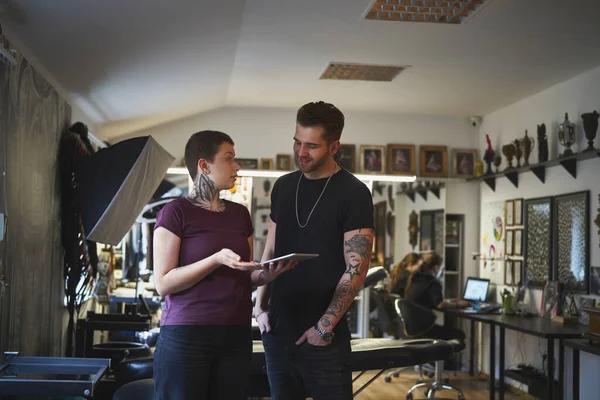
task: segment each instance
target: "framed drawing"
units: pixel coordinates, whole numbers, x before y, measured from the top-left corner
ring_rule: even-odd
[[[291,164],[291,156],[287,154],[277,154],[276,157],[276,169],[279,170],[289,171],[292,169]]]
[[[553,274],[554,280],[558,281],[564,285],[566,289],[576,293],[589,293],[590,261],[589,239],[590,233],[589,220],[590,216],[589,211],[590,191],[583,191],[554,197],[553,219],[555,222],[553,247],[554,253]]]
[[[524,199],[520,198],[518,199],[514,199],[514,207],[513,205],[514,213],[514,225],[517,226],[522,226],[523,224],[523,200]]]
[[[507,286],[518,286],[521,281],[522,261],[518,260],[509,260],[505,262],[505,271],[504,284]]]
[[[254,170],[258,169],[258,159],[240,158],[236,158],[235,161],[238,165],[239,164],[242,170]]]
[[[454,177],[466,178],[475,177],[475,172],[476,164],[478,160],[479,156],[478,155],[479,153],[477,149],[453,149],[452,154],[452,173]]]
[[[506,230],[505,239],[505,254],[508,256],[514,255],[514,231],[512,230]]]
[[[513,247],[514,251],[513,255],[518,256],[522,256],[523,254],[522,250],[523,240],[523,229],[516,229],[512,232],[514,232],[514,242]]]
[[[420,172],[423,177],[448,177],[447,151],[447,146],[420,146]]]
[[[272,170],[273,168],[273,159],[271,158],[261,158],[260,161],[260,166],[262,170]]]
[[[338,165],[343,168],[350,172],[356,172],[356,145],[352,144],[341,144],[339,149],[334,158]]]
[[[383,174],[385,173],[385,146],[373,145],[360,145],[360,168],[362,173]]]
[[[411,176],[416,174],[416,162],[415,145],[389,144],[387,146],[387,173],[394,175],[406,175]]]
[[[514,226],[514,201],[512,200],[506,200],[505,203],[505,226]]]
[[[537,198],[525,200],[525,226],[526,230],[524,246],[524,271],[527,275],[527,279],[530,287],[542,288],[545,281],[550,280],[553,255],[551,249],[553,232],[552,225],[552,211],[553,201],[551,197],[545,198]]]

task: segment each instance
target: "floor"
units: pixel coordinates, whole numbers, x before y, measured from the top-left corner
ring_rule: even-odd
[[[401,373],[399,377],[393,379],[388,383],[384,381],[385,373],[379,377],[366,389],[356,396],[356,399],[363,400],[405,399],[405,394],[415,383],[418,378],[418,374],[411,371],[406,371]],[[472,377],[467,373],[458,373],[450,372],[450,384],[459,388],[463,393],[465,400],[488,400],[489,396],[488,385],[489,381],[487,379]],[[515,389],[510,389],[505,395],[505,400],[524,399],[532,399],[534,398]],[[375,375],[377,372],[369,372],[362,375],[354,384],[355,390]],[[440,391],[435,393],[438,398],[458,399],[455,391]],[[414,397],[414,400],[426,398],[423,390],[419,390]]]

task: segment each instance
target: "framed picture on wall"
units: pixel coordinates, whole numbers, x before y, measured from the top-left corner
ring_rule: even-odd
[[[452,173],[454,177],[467,178],[475,176],[475,167],[479,157],[478,155],[479,153],[477,149],[452,149]]]
[[[564,285],[566,289],[580,293],[587,293],[589,286],[589,269],[590,261],[589,238],[590,233],[589,226],[589,209],[590,191],[583,191],[554,197],[553,219],[555,223],[553,247],[554,253],[553,274],[554,280],[558,281]]]
[[[261,158],[260,161],[260,165],[262,170],[272,170],[273,168],[273,159],[271,158]]]
[[[355,172],[356,168],[356,145],[352,144],[341,144],[339,149],[334,158],[338,165],[343,168],[350,172]]]
[[[512,200],[506,200],[505,203],[505,226],[514,226],[514,201]]]
[[[447,146],[420,146],[420,172],[423,177],[448,177]]]
[[[276,157],[276,169],[279,170],[289,171],[292,169],[291,164],[291,156],[287,154],[277,154]]]
[[[530,287],[542,288],[545,281],[549,280],[551,275],[552,257],[552,237],[553,233],[552,214],[553,201],[551,197],[541,198],[525,199],[525,225],[526,227],[524,247],[524,271],[527,275]]]
[[[236,158],[235,161],[238,165],[239,164],[242,170],[254,170],[258,169],[258,159],[240,158]]]
[[[387,144],[387,173],[394,175],[406,175],[411,176],[416,174],[416,160],[415,147],[414,145],[392,144]]]
[[[384,174],[386,169],[385,168],[385,146],[373,145],[360,145],[360,164],[361,172],[363,173]]]
[[[505,254],[511,256],[509,255],[514,255],[514,231],[512,230],[506,230],[505,239]]]
[[[513,255],[518,256],[522,256],[522,250],[523,234],[523,230],[521,229],[515,229],[514,232],[514,242],[513,247],[514,251]]]
[[[510,260],[505,263],[504,282],[506,286],[518,286],[521,281],[522,261],[518,260]]]
[[[524,199],[520,198],[518,199],[514,199],[514,207],[513,205],[514,213],[514,225],[517,226],[522,226],[523,224],[523,200]]]

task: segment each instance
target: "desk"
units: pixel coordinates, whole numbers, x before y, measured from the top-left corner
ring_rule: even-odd
[[[499,399],[504,400],[505,339],[505,329],[521,332],[546,339],[548,355],[547,360],[547,386],[549,400],[554,399],[554,340],[559,339],[558,392],[558,398],[562,398],[564,383],[564,339],[580,338],[588,329],[588,327],[577,325],[563,325],[538,316],[528,317],[523,317],[515,315],[493,314],[474,314],[456,310],[443,310],[448,314],[471,320],[471,342],[473,342],[474,332],[474,321],[490,324],[490,400],[495,399],[495,355],[496,351],[495,344],[495,328],[499,327],[500,340],[499,357]],[[471,356],[470,372],[473,373],[473,352]],[[469,349],[473,350],[473,343]]]
[[[564,345],[566,347],[571,347],[573,350],[573,363],[572,367],[573,385],[573,400],[579,400],[580,391],[579,378],[579,371],[580,365],[579,352],[582,351],[599,356],[600,356],[600,345],[596,344],[592,344],[588,339],[572,339],[570,340],[565,340]]]

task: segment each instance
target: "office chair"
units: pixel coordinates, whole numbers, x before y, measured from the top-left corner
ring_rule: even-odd
[[[408,338],[404,331],[404,326],[401,316],[396,312],[395,305],[396,300],[400,298],[400,296],[393,294],[382,293],[371,291],[370,296],[371,302],[378,311],[378,317],[379,329],[383,332],[394,337],[395,339],[404,338]],[[385,378],[385,382],[390,383],[393,377],[398,377],[401,372],[409,370],[417,371],[420,377],[417,383],[425,382],[424,374],[429,378],[433,378],[435,373],[435,368],[433,365],[425,364],[411,367],[399,367],[387,372]]]
[[[395,308],[399,318],[403,321],[405,334],[409,337],[416,338],[427,338],[426,332],[420,332],[409,316],[419,315],[419,322],[430,326],[435,323],[436,317],[432,310],[428,309],[405,299],[399,298],[395,300]],[[427,398],[434,398],[436,391],[441,389],[446,390],[453,390],[457,392],[459,400],[464,400],[464,395],[459,389],[444,383],[443,379],[444,361],[440,360],[435,362],[435,378],[433,382],[422,382],[415,385],[407,392],[406,400],[412,400],[413,396],[413,392],[420,388],[426,388]],[[461,343],[461,347],[464,348],[464,343]]]

